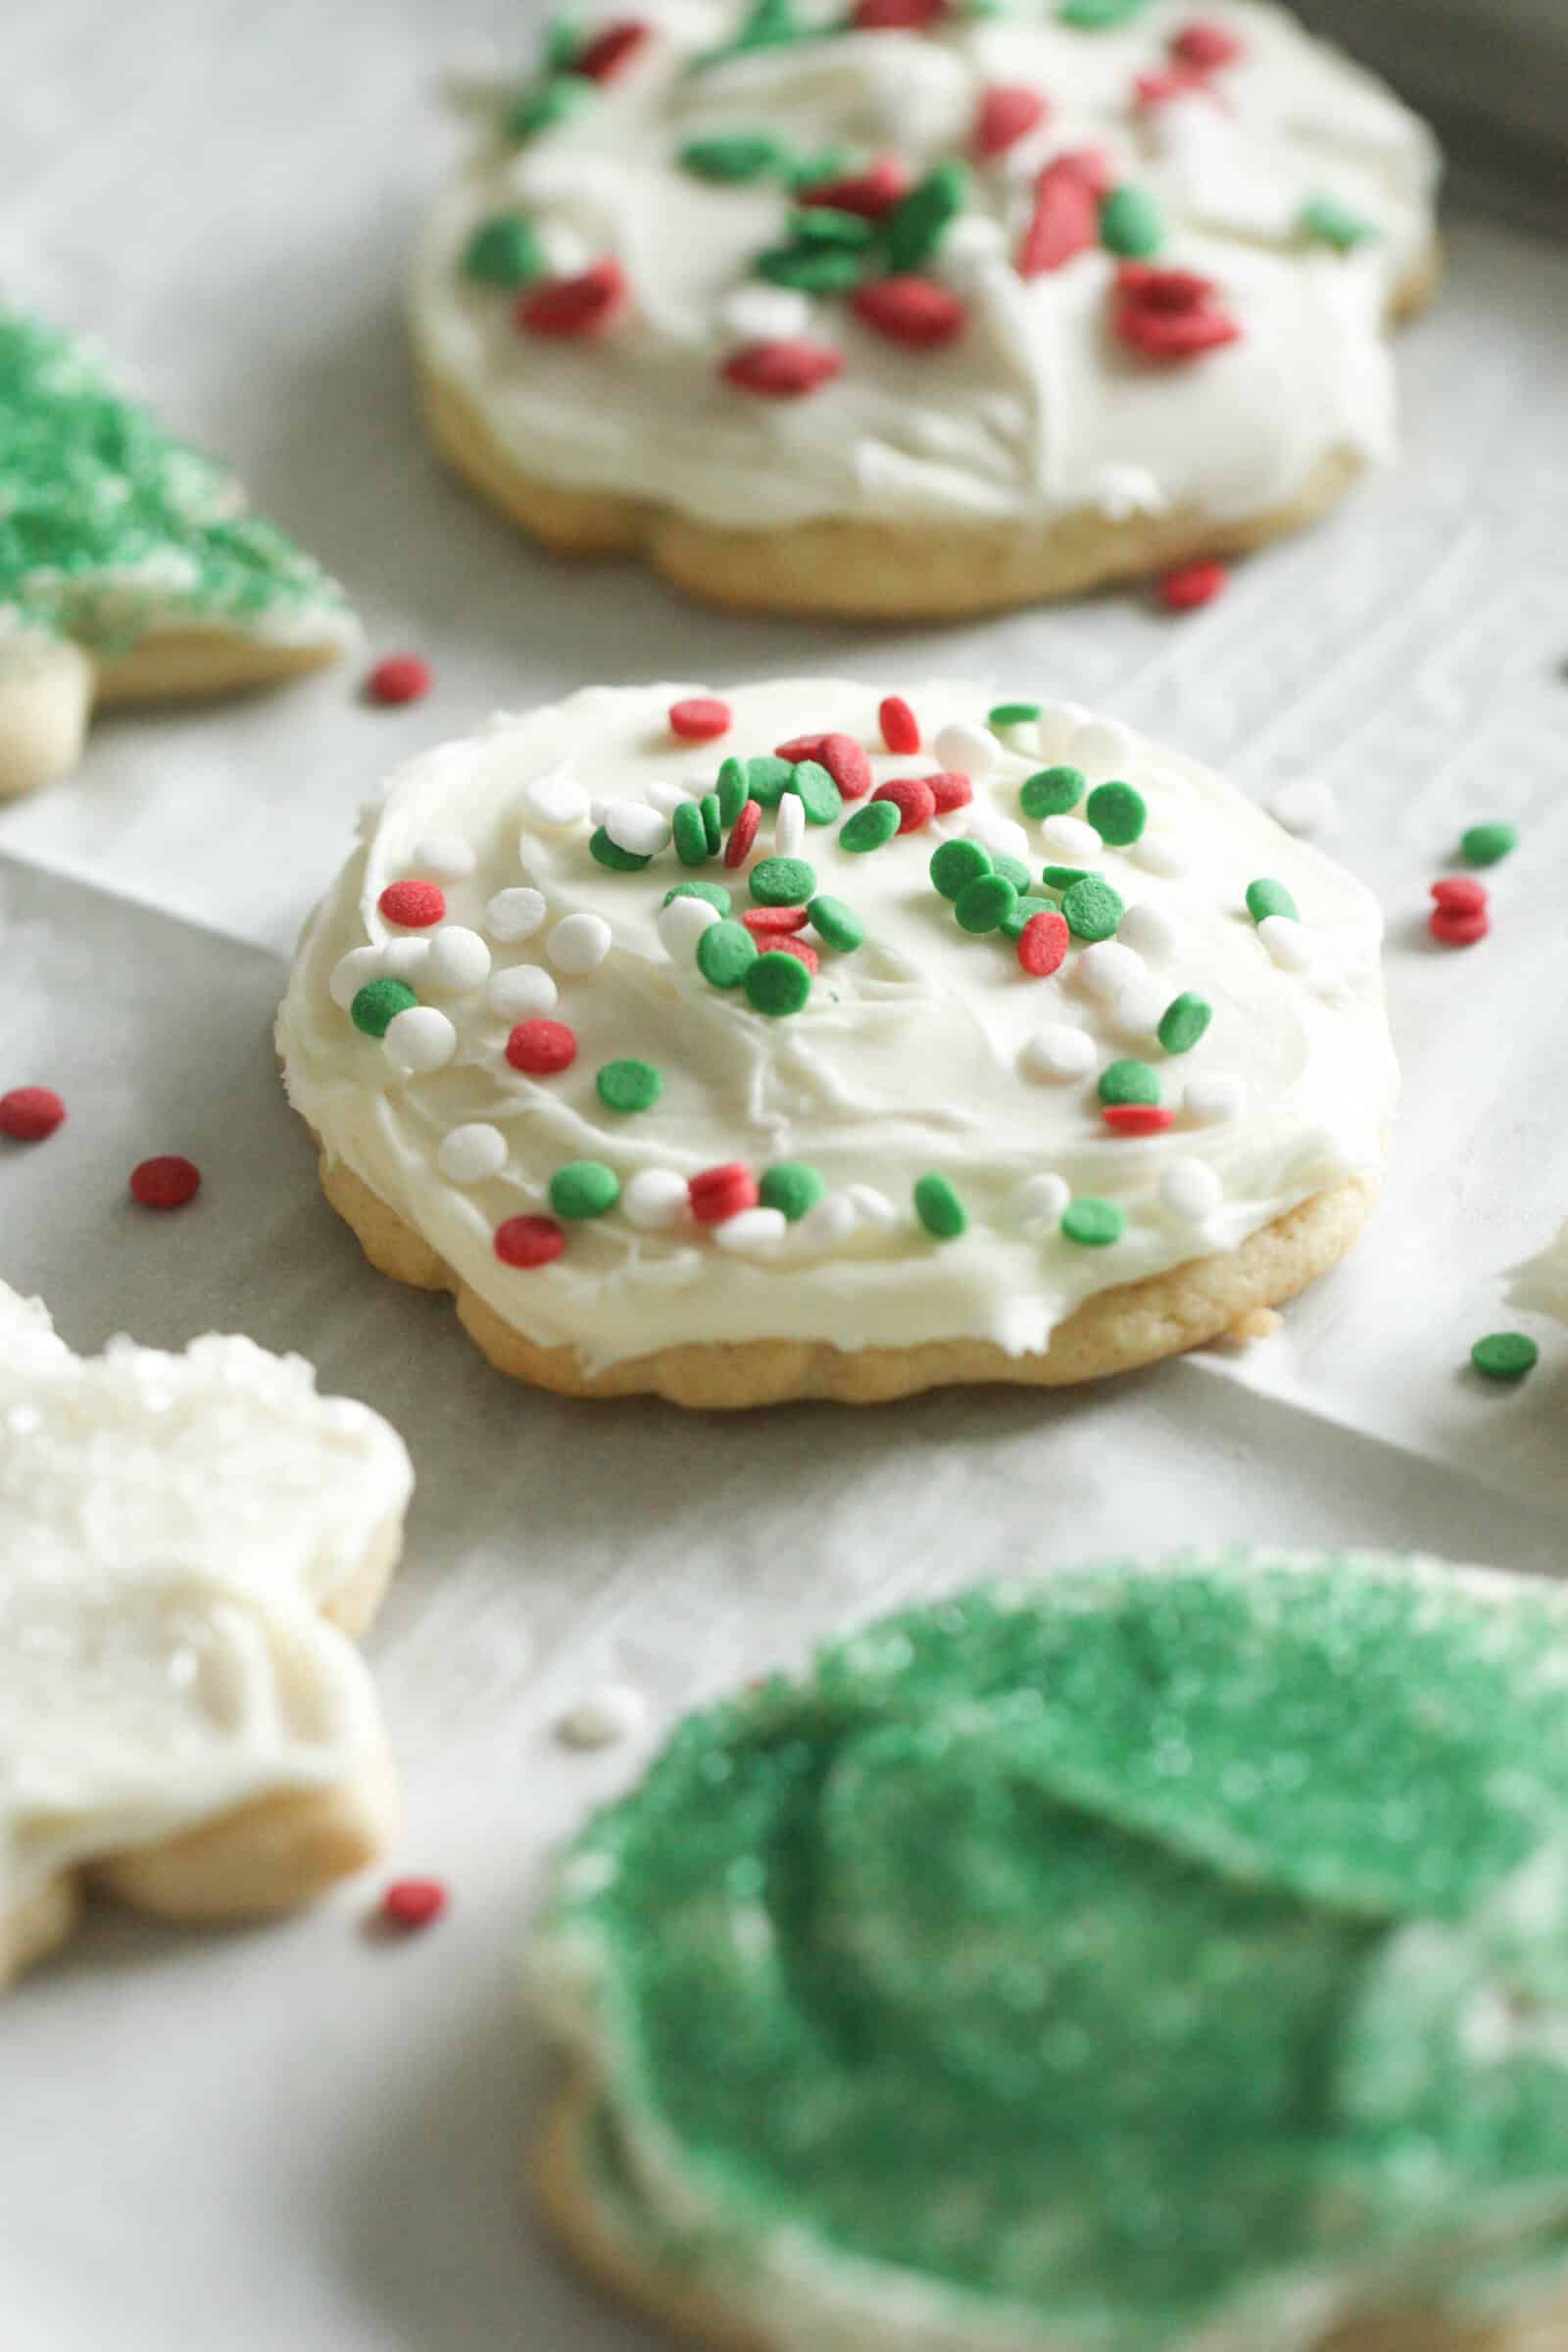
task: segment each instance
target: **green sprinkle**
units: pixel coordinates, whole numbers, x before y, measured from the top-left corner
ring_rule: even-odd
[[[1119,781],[1107,781],[1095,788],[1088,798],[1086,816],[1107,845],[1120,848],[1132,845],[1144,832],[1148,817],[1147,806],[1141,794],[1129,784]]]
[[[541,42],[541,63],[547,74],[553,75],[569,71],[580,55],[584,45],[584,36],[581,27],[574,18],[566,15],[557,15],[547,20]]]
[[[1002,703],[991,709],[988,714],[988,724],[995,729],[1003,729],[1032,722],[1041,716],[1041,706],[1035,703],[1021,701]]]
[[[812,1164],[799,1161],[781,1161],[763,1170],[759,1182],[760,1199],[762,1204],[779,1210],[790,1222],[800,1220],[827,1192],[826,1180]]]
[[[1460,843],[1462,855],[1472,864],[1488,866],[1497,862],[1518,847],[1519,837],[1518,827],[1506,821],[1487,821],[1466,828]]]
[[[549,1188],[550,1205],[557,1215],[565,1219],[580,1220],[602,1215],[614,1206],[620,1196],[620,1182],[612,1168],[600,1161],[585,1159],[563,1164],[551,1177]]]
[[[1095,876],[1087,876],[1071,884],[1062,896],[1061,910],[1073,934],[1082,940],[1096,942],[1113,936],[1125,911],[1124,901],[1111,886]]]
[[[1161,1046],[1172,1054],[1185,1054],[1198,1044],[1210,1025],[1213,1013],[1212,1005],[1197,992],[1185,991],[1178,995],[1167,1007],[1158,1024],[1156,1033]]]
[[[677,805],[672,817],[673,841],[678,859],[685,865],[694,866],[706,863],[711,854],[709,847],[707,830],[699,805],[692,800]]]
[[[807,911],[810,922],[827,946],[851,954],[863,944],[866,935],[864,922],[844,901],[830,895],[818,895],[809,901]]]
[[[750,967],[758,958],[759,952],[751,933],[739,922],[723,919],[704,930],[698,938],[696,956],[699,971],[712,985],[723,990],[741,986]]]
[[[1063,894],[1080,881],[1100,880],[1103,878],[1090,869],[1068,865],[1049,864],[1042,868],[1042,881],[1045,886],[1059,894]]]
[[[516,213],[497,213],[478,223],[467,240],[462,258],[463,273],[479,282],[506,290],[526,286],[545,273],[545,261],[533,226],[525,217]]]
[[[852,292],[860,282],[866,271],[860,255],[830,246],[818,248],[788,247],[763,250],[753,263],[753,273],[772,283],[813,295],[837,295]]]
[[[716,780],[716,790],[721,823],[726,829],[734,824],[749,795],[746,768],[740,760],[732,756],[721,760]]]
[[[515,140],[524,140],[562,122],[581,109],[593,94],[595,85],[587,78],[570,74],[557,75],[542,85],[525,91],[518,97],[506,120],[506,130]]]
[[[753,899],[760,905],[779,906],[803,906],[813,897],[817,885],[814,868],[805,859],[773,856],[760,861],[750,874],[749,885]]]
[[[1485,1336],[1473,1345],[1470,1360],[1475,1369],[1490,1380],[1510,1382],[1521,1379],[1533,1369],[1539,1361],[1540,1351],[1538,1344],[1527,1335],[1516,1332],[1499,1332]]]
[[[818,825],[833,823],[843,812],[843,800],[839,788],[830,771],[816,761],[803,760],[794,766],[787,790],[794,792],[802,800],[808,822]]]
[[[613,841],[601,825],[594,831],[589,842],[590,855],[602,865],[613,871],[629,872],[642,870],[652,861],[649,856],[627,851]]]
[[[1150,0],[1060,0],[1056,13],[1058,22],[1077,29],[1092,30],[1113,29],[1136,17],[1150,4]]]
[[[1069,765],[1057,765],[1038,771],[1025,779],[1019,789],[1020,804],[1025,815],[1031,818],[1042,818],[1070,811],[1082,799],[1087,788],[1087,779],[1082,771]]]
[[[746,762],[747,795],[764,808],[776,808],[791,780],[793,772],[793,762],[771,756],[752,758]]]
[[[938,165],[895,208],[886,223],[885,246],[889,270],[898,273],[917,269],[933,255],[951,221],[962,210],[969,190],[968,169],[954,159]]]
[[[992,851],[993,871],[1009,881],[1017,892],[1025,892],[1030,888],[1032,878],[1028,867],[1024,862],[1008,854],[998,851]]]
[[[842,177],[854,168],[857,159],[849,148],[839,147],[797,159],[790,165],[786,176],[792,191],[801,192]]]
[[[921,1225],[934,1238],[945,1241],[959,1237],[967,1228],[968,1216],[959,1197],[948,1180],[938,1173],[927,1173],[918,1179],[913,1186],[913,1204]]]
[[[1311,198],[1304,204],[1298,221],[1300,233],[1310,240],[1328,244],[1341,252],[1348,252],[1377,234],[1376,228],[1367,219],[1334,197],[1319,195]]]
[[[1125,1229],[1125,1213],[1115,1202],[1097,1197],[1087,1196],[1071,1201],[1061,1217],[1061,1231],[1068,1240],[1086,1247],[1107,1247],[1119,1241]]]
[[[860,216],[824,205],[802,208],[792,215],[790,225],[792,239],[798,244],[840,247],[860,250],[874,243],[876,232],[873,223]]]
[[[840,829],[837,838],[840,849],[853,854],[866,854],[880,849],[899,832],[901,821],[900,811],[893,803],[871,801],[856,810]]]
[[[1298,920],[1298,909],[1293,896],[1283,884],[1265,877],[1254,880],[1248,885],[1245,896],[1247,907],[1254,922],[1258,924],[1271,915],[1282,915]]]
[[[806,964],[797,956],[777,950],[761,953],[744,971],[744,984],[748,998],[754,1009],[770,1016],[784,1016],[800,1011],[808,1000],[811,990],[811,975]]]
[[[392,1020],[400,1013],[416,1005],[418,1000],[414,990],[398,980],[383,977],[370,981],[356,992],[349,1008],[354,1025],[367,1034],[378,1038],[383,1037]]]
[[[1147,1062],[1134,1058],[1124,1058],[1109,1063],[1101,1074],[1098,1089],[1101,1102],[1109,1105],[1132,1104],[1153,1105],[1159,1102],[1161,1090],[1157,1072]]]
[[[683,168],[702,178],[722,183],[742,183],[787,171],[790,163],[789,151],[778,141],[765,133],[738,133],[691,140],[680,148],[678,159]]]
[[[722,916],[729,916],[732,905],[731,893],[725,886],[711,882],[680,882],[666,891],[662,905],[667,906],[674,900],[685,897],[699,898],[713,906]]]
[[[722,843],[722,831],[718,794],[711,791],[701,796],[698,806],[705,832],[706,845],[710,855],[717,853]]]
[[[971,934],[982,935],[1000,928],[1015,908],[1019,895],[1015,885],[998,870],[978,876],[965,885],[955,903],[955,915],[960,927]]]
[[[956,902],[964,888],[994,871],[991,854],[979,843],[963,837],[943,844],[931,857],[928,869],[931,883],[944,898]]]
[[[1124,184],[1111,189],[1102,200],[1100,209],[1100,236],[1105,249],[1121,258],[1146,259],[1156,253],[1164,242],[1164,223],[1159,208],[1151,196],[1133,185]]]
[[[1001,929],[1009,940],[1016,940],[1033,916],[1042,912],[1054,911],[1052,902],[1040,897],[1025,895],[1016,899],[1013,908],[1003,919]]]
[[[597,1074],[596,1087],[600,1100],[612,1110],[627,1113],[647,1111],[658,1102],[664,1089],[661,1072],[652,1063],[636,1058],[621,1058],[603,1065]]]

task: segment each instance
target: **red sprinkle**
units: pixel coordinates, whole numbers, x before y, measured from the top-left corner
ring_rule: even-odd
[[[496,1228],[493,1238],[494,1252],[504,1262],[514,1267],[532,1269],[547,1264],[562,1254],[565,1245],[564,1231],[555,1219],[541,1215],[517,1215],[505,1220]]]
[[[1244,53],[1244,43],[1228,27],[1214,21],[1199,19],[1175,32],[1168,45],[1170,54],[1180,62],[1204,73],[1238,62]]]
[[[536,1016],[520,1022],[512,1029],[505,1047],[506,1058],[513,1067],[527,1074],[538,1076],[555,1075],[570,1066],[577,1054],[577,1041],[571,1028],[564,1022]]]
[[[386,920],[405,928],[428,928],[443,921],[447,911],[445,895],[439,885],[428,880],[406,879],[387,885],[377,901],[379,910]]]
[[[177,1155],[160,1155],[140,1162],[131,1172],[128,1185],[131,1197],[140,1206],[157,1210],[172,1210],[187,1204],[196,1195],[202,1184],[201,1172],[190,1159]]]
[[[723,862],[727,869],[736,869],[743,863],[755,843],[760,822],[760,804],[748,798],[738,813],[726,844]]]
[[[1188,313],[1210,304],[1218,291],[1213,280],[1196,271],[1130,260],[1119,265],[1116,274],[1117,294],[1137,301],[1143,308]]]
[[[844,368],[843,354],[837,349],[802,337],[745,345],[722,364],[720,373],[740,389],[764,398],[789,399],[808,395],[836,377]]]
[[[888,781],[876,789],[872,796],[873,801],[886,801],[897,807],[900,812],[900,833],[906,833],[919,829],[931,821],[937,810],[936,797],[925,779],[902,778]]]
[[[899,273],[866,283],[852,297],[851,308],[861,322],[890,341],[911,349],[931,348],[951,342],[961,334],[968,320],[967,308],[952,289],[941,282],[915,273]]]
[[[1173,566],[1158,581],[1159,602],[1170,612],[1185,612],[1207,605],[1220,595],[1228,585],[1229,573],[1225,564],[1215,560],[1195,560]]]
[[[862,748],[850,737],[841,733],[830,732],[825,734],[796,737],[775,747],[775,756],[792,761],[812,760],[825,767],[832,776],[844,799],[860,799],[869,791],[872,781],[870,762]]]
[[[858,30],[929,30],[942,21],[946,13],[946,0],[856,0],[851,21],[853,28]]]
[[[733,721],[730,705],[717,697],[690,697],[670,705],[668,715],[670,730],[683,741],[704,742],[718,738],[728,731]]]
[[[1187,95],[1202,93],[1218,101],[1218,95],[1213,89],[1205,73],[1195,67],[1178,66],[1154,73],[1136,75],[1134,83],[1134,102],[1140,111],[1147,112]]]
[[[926,776],[923,780],[932,793],[937,815],[947,813],[973,802],[973,790],[970,776],[960,771],[939,771]]]
[[[545,279],[518,298],[513,313],[517,325],[530,333],[559,338],[595,336],[612,324],[625,307],[628,289],[624,271],[616,259],[609,258],[572,276]]]
[[[758,1204],[760,1194],[758,1183],[750,1167],[743,1162],[721,1164],[703,1171],[689,1179],[689,1197],[693,1214],[701,1223],[717,1224]]]
[[[896,158],[883,157],[862,172],[827,179],[796,192],[794,200],[799,207],[824,206],[871,220],[883,219],[908,192],[912,183],[907,169]]]
[[[1477,913],[1487,909],[1489,896],[1486,886],[1475,876],[1455,876],[1441,879],[1431,884],[1431,896],[1440,907],[1451,913]]]
[[[68,1114],[64,1101],[55,1091],[41,1086],[24,1086],[0,1096],[0,1136],[14,1142],[32,1144],[47,1139],[65,1120]]]
[[[1175,1113],[1169,1108],[1155,1104],[1124,1103],[1105,1106],[1102,1112],[1103,1123],[1115,1134],[1132,1136],[1148,1136],[1165,1131],[1172,1125]]]
[[[1027,86],[999,84],[988,87],[982,94],[974,127],[973,142],[976,154],[983,158],[1002,154],[1045,121],[1050,106],[1044,95]]]
[[[1242,327],[1223,311],[1208,308],[1175,309],[1164,303],[1136,297],[1121,299],[1113,317],[1114,331],[1121,341],[1151,360],[1168,364],[1189,360],[1242,338]]]
[[[429,664],[420,657],[409,653],[386,656],[372,667],[365,681],[368,698],[381,706],[399,706],[418,700],[429,690],[434,676]]]
[[[1036,179],[1033,212],[1017,255],[1016,267],[1021,276],[1031,277],[1053,271],[1099,243],[1099,192],[1071,158],[1059,158],[1042,171]]]
[[[771,945],[776,945],[783,935],[803,930],[809,918],[806,906],[764,906],[745,909],[740,920],[754,936],[766,937]]]
[[[818,759],[821,745],[828,739],[822,735],[804,735],[778,744],[775,748],[774,756],[792,762]]]
[[[429,1925],[443,1913],[448,1904],[448,1892],[443,1884],[432,1880],[408,1879],[395,1882],[384,1891],[380,1906],[381,1917],[390,1925],[406,1931],[415,1931]]]
[[[1429,918],[1429,931],[1434,939],[1445,946],[1463,947],[1475,944],[1488,935],[1491,926],[1489,914],[1484,906],[1472,911],[1448,908],[1440,905],[1435,906]]]
[[[805,965],[813,978],[819,972],[819,959],[816,949],[804,939],[793,935],[779,934],[768,937],[767,951],[792,955]]]
[[[1035,913],[1024,926],[1016,941],[1017,959],[1021,967],[1032,976],[1043,978],[1053,975],[1064,961],[1069,942],[1069,927],[1064,917],[1054,908]]]
[[[649,38],[650,26],[638,20],[625,20],[610,24],[588,41],[568,70],[579,75],[601,83],[615,78]]]
[[[900,756],[919,751],[921,740],[919,725],[909,705],[900,696],[887,696],[879,705],[879,724],[887,750]]]

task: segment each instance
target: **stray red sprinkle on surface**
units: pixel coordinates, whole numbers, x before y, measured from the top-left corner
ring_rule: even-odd
[[[408,1879],[395,1882],[386,1888],[380,1902],[380,1915],[390,1925],[405,1931],[416,1930],[428,1926],[446,1910],[449,1898],[446,1886],[436,1880]]]
[[[1124,1103],[1103,1106],[1102,1121],[1113,1133],[1130,1136],[1148,1136],[1162,1132],[1171,1126],[1175,1114],[1170,1108],[1155,1104]]]
[[[1217,22],[1199,19],[1179,29],[1171,38],[1168,45],[1170,55],[1181,63],[1206,73],[1239,61],[1244,53],[1244,44],[1238,35]]]
[[[740,389],[761,398],[792,399],[808,395],[835,378],[844,368],[844,357],[837,348],[801,338],[747,344],[724,361],[720,370],[725,378]]]
[[[765,936],[771,945],[777,945],[780,937],[804,929],[808,919],[806,906],[764,906],[744,909],[740,918],[745,927],[756,936]]]
[[[447,911],[445,895],[439,885],[429,880],[410,878],[389,884],[382,891],[377,902],[378,909],[387,921],[405,928],[427,928],[443,922]]]
[[[760,804],[749,798],[743,805],[736,818],[725,847],[723,862],[726,868],[733,870],[742,864],[755,843],[760,822]]]
[[[1027,278],[1053,271],[1099,243],[1099,197],[1096,188],[1065,157],[1047,166],[1036,178],[1032,216],[1023,235],[1016,261],[1018,273]]]
[[[525,1270],[543,1266],[561,1255],[564,1248],[564,1232],[557,1221],[545,1215],[517,1215],[503,1221],[495,1230],[493,1241],[495,1253],[504,1263]]]
[[[1066,955],[1070,936],[1068,923],[1060,913],[1048,908],[1031,917],[1019,934],[1016,943],[1017,959],[1021,967],[1033,977],[1048,978],[1058,969]]]
[[[68,1117],[66,1103],[56,1092],[43,1086],[23,1086],[0,1096],[0,1136],[14,1142],[31,1144],[47,1140]]]
[[[750,1167],[742,1162],[718,1164],[690,1178],[688,1189],[692,1213],[701,1223],[717,1224],[758,1204],[760,1197],[759,1185]]]
[[[1043,122],[1049,111],[1049,103],[1043,94],[1025,85],[995,84],[982,91],[974,128],[973,143],[976,154],[984,159],[1003,153]]]
[[[820,181],[796,192],[794,202],[801,207],[822,206],[873,220],[884,218],[908,192],[912,183],[907,169],[894,157],[882,157],[864,172]]]
[[[1476,944],[1488,935],[1491,926],[1489,914],[1484,906],[1473,910],[1446,907],[1440,905],[1435,906],[1429,918],[1429,931],[1435,941],[1446,947],[1466,947]]]
[[[900,696],[887,696],[879,705],[879,724],[887,751],[901,755],[910,754],[919,750],[921,741],[919,725],[909,705]]]
[[[683,741],[704,742],[716,739],[728,731],[732,723],[732,710],[726,702],[717,697],[689,697],[670,705],[668,719],[671,731]]]
[[[433,681],[432,667],[422,658],[412,654],[395,654],[380,659],[368,672],[365,686],[368,699],[380,706],[391,707],[405,705],[422,698],[428,691]]]
[[[852,298],[851,308],[859,320],[887,340],[911,349],[930,349],[956,340],[967,323],[967,308],[950,286],[918,274],[906,271],[865,283]]]
[[[886,801],[897,807],[900,812],[900,833],[907,833],[921,828],[930,821],[937,811],[936,798],[927,779],[902,778],[888,781],[877,788],[872,796],[873,801]]]
[[[192,1161],[180,1155],[160,1155],[142,1161],[132,1169],[129,1179],[130,1196],[138,1205],[160,1211],[177,1209],[192,1200],[202,1185],[201,1173]]]
[[[611,327],[625,307],[628,289],[624,271],[616,259],[608,258],[572,276],[545,279],[522,295],[514,307],[514,323],[527,332],[550,337],[589,337]]]
[[[569,70],[578,75],[601,83],[615,78],[647,41],[651,28],[640,20],[624,20],[608,25],[591,39],[577,55]]]
[[[545,1017],[536,1017],[519,1022],[510,1031],[505,1050],[506,1058],[513,1067],[526,1074],[537,1076],[555,1075],[570,1066],[576,1056],[577,1043],[574,1033],[567,1024]]]
[[[938,771],[926,776],[923,780],[932,793],[937,814],[948,813],[973,801],[973,790],[970,776],[960,771]]]
[[[815,948],[806,940],[797,936],[779,933],[768,937],[766,944],[768,952],[789,954],[802,962],[812,976],[816,976],[819,970],[819,958]]]
[[[1183,612],[1199,609],[1210,603],[1223,593],[1229,582],[1228,566],[1216,560],[1196,559],[1176,565],[1162,575],[1158,583],[1159,602],[1168,612]]]
[[[1487,909],[1489,895],[1485,885],[1477,878],[1468,876],[1444,877],[1431,885],[1431,896],[1440,907],[1454,913],[1475,913]]]

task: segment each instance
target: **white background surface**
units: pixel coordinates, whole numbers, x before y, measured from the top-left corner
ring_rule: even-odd
[[[107,1917],[7,2002],[0,2028],[0,2332],[8,2351],[493,2352],[510,2345],[628,2352],[650,2339],[578,2289],[531,2236],[517,2183],[545,2064],[519,2022],[514,1958],[544,1854],[647,1748],[571,1755],[552,1732],[571,1702],[611,1676],[646,1693],[653,1721],[873,1608],[1000,1566],[1230,1538],[1416,1545],[1549,1572],[1562,1563],[1568,1334],[1504,1306],[1508,1278],[1567,1215],[1568,468],[1559,401],[1568,367],[1568,253],[1462,218],[1451,223],[1449,297],[1403,346],[1409,457],[1315,534],[1254,560],[1207,613],[1171,623],[1134,597],[924,635],[776,626],[705,614],[624,567],[568,572],[544,562],[436,475],[414,427],[396,306],[416,212],[457,139],[433,107],[434,74],[460,32],[518,32],[512,5],[406,0],[168,0],[137,8],[59,0],[9,12],[0,35],[0,287],[104,335],[179,423],[238,462],[257,495],[350,581],[377,651],[410,645],[436,662],[437,691],[398,714],[363,709],[349,670],[213,711],[104,724],[76,780],[0,815],[0,1082],[58,1085],[73,1118],[45,1148],[0,1151],[0,1276],[45,1295],[77,1347],[121,1329],[169,1345],[216,1324],[315,1355],[324,1388],[367,1396],[405,1431],[420,1473],[406,1566],[370,1645],[406,1777],[410,1823],[393,1867],[447,1877],[454,1908],[425,1937],[391,1948],[362,1932],[378,1880],[276,1930],[197,1938]],[[808,1407],[721,1422],[651,1405],[576,1407],[503,1384],[462,1340],[448,1305],[382,1283],[318,1198],[307,1140],[282,1103],[268,1038],[289,941],[345,852],[354,808],[390,762],[481,717],[593,680],[857,670],[889,687],[937,669],[1093,704],[1213,760],[1261,796],[1302,771],[1331,781],[1345,815],[1328,845],[1372,881],[1389,908],[1391,988],[1409,1089],[1390,1192],[1368,1244],[1247,1358],[1195,1358],[1082,1396],[959,1393],[861,1414]],[[1468,819],[1515,816],[1525,847],[1494,875],[1495,935],[1465,956],[1425,944],[1426,890]],[[124,1200],[128,1167],[153,1151],[189,1152],[207,1178],[192,1210],[153,1220]],[[1488,1390],[1462,1368],[1471,1338],[1521,1320],[1544,1341],[1544,1365],[1520,1393]]]

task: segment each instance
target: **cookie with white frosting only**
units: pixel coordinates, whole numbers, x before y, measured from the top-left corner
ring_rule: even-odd
[[[148,408],[128,397],[99,350],[31,315],[0,310],[0,801],[55,780],[77,764],[95,706],[195,698],[282,678],[332,662],[359,636],[337,584],[271,522],[247,512],[240,485],[226,466],[168,435]]]
[[[569,2074],[537,2168],[547,2209],[584,2265],[694,2345],[769,2352],[1555,2352],[1568,2335],[1568,1598],[1553,1585],[1423,1559],[1256,1549],[1054,1573],[919,1606],[832,1643],[799,1679],[772,1678],[681,1723],[635,1791],[601,1812],[561,1862],[529,1972]]]
[[[364,1404],[317,1396],[312,1367],[237,1337],[205,1336],[176,1355],[116,1340],[97,1357],[76,1357],[54,1333],[43,1307],[0,1286],[0,1984],[69,1935],[89,1891],[189,1922],[260,1917],[296,1908],[379,1853],[395,1822],[396,1800],[381,1719],[368,1670],[350,1638],[369,1624],[399,1552],[413,1470],[398,1435]]]
[[[1332,1266],[1357,1235],[1377,1188],[1398,1081],[1382,998],[1379,908],[1364,888],[1208,771],[1075,706],[1009,700],[940,682],[901,695],[820,679],[766,683],[719,695],[693,688],[593,689],[416,760],[364,814],[359,848],[307,927],[276,1029],[290,1100],[318,1136],[325,1190],[377,1266],[410,1284],[455,1290],[466,1329],[501,1369],[577,1396],[655,1391],[686,1405],[731,1407],[810,1396],[866,1403],[956,1381],[1078,1382],[1209,1341]]]
[[[674,0],[595,25],[552,20],[533,72],[467,88],[475,143],[436,210],[416,260],[411,320],[430,434],[455,469],[545,544],[567,553],[634,552],[685,589],[727,607],[877,618],[954,615],[1027,603],[1246,549],[1310,520],[1397,443],[1390,325],[1423,302],[1436,276],[1436,149],[1427,128],[1371,76],[1277,8],[1248,0],[1039,0],[1019,10],[962,0]]]

